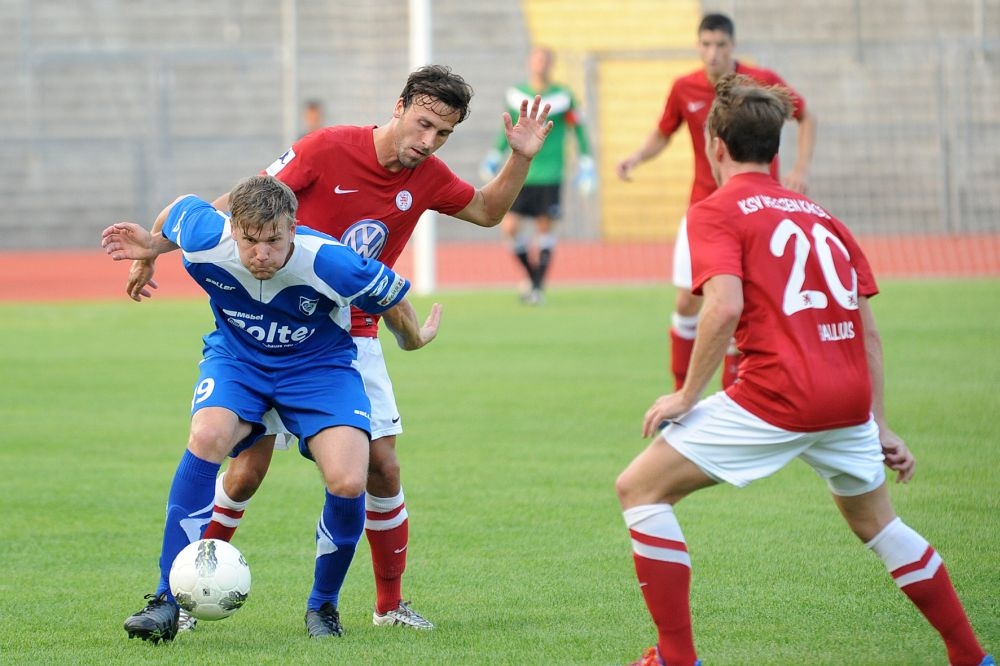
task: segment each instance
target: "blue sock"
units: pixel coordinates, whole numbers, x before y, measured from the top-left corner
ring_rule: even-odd
[[[190,543],[199,539],[211,517],[214,502],[215,480],[221,465],[203,460],[186,450],[176,470],[167,501],[166,521],[159,563],[160,577],[157,594],[167,592],[170,598],[168,576],[174,559],[180,551]]]
[[[316,531],[317,554],[315,566],[314,585],[307,604],[308,610],[318,610],[325,602],[330,602],[337,608],[339,601],[339,593],[363,531],[365,519],[365,495],[355,498],[339,497],[326,492],[326,500]]]

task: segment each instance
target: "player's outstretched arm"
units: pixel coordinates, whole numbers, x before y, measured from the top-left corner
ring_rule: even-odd
[[[134,300],[139,301],[144,297],[149,298],[153,296],[149,288],[156,289],[158,285],[153,278],[155,271],[155,257],[147,259],[140,259],[134,260],[131,266],[126,286],[126,293]],[[174,204],[183,197],[179,197],[158,214],[149,232],[155,235],[161,231],[167,217]]]
[[[395,337],[400,348],[409,351],[419,349],[427,345],[436,337],[440,323],[442,307],[439,303],[433,304],[430,313],[421,327],[415,310],[408,300],[404,299],[382,314],[383,320]]]
[[[658,128],[654,128],[646,138],[643,143],[637,151],[625,158],[616,166],[616,173],[620,179],[627,182],[631,181],[631,173],[636,166],[641,163],[653,158],[663,151],[669,143],[669,137],[663,135]]]
[[[178,246],[164,237],[159,233],[153,234],[134,223],[122,222],[107,227],[102,233],[102,246],[113,260],[153,261],[161,254],[178,249]],[[148,297],[152,294],[141,285],[132,287],[128,292],[130,298],[140,302],[143,296]]]
[[[496,176],[475,193],[471,202],[454,216],[480,226],[491,227],[498,225],[510,208],[524,184],[532,160],[542,147],[553,126],[552,121],[548,120],[549,104],[542,105],[540,96],[536,96],[529,106],[527,98],[522,102],[516,125],[507,111],[503,115],[504,127],[511,154]]]
[[[128,222],[120,222],[106,228],[102,233],[102,246],[114,261],[127,260],[139,260],[154,259],[161,254],[179,249],[178,245],[166,238],[160,233],[153,234],[137,224]]]

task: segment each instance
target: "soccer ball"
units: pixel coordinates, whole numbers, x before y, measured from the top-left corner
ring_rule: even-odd
[[[219,620],[232,615],[246,602],[251,588],[251,575],[247,562],[239,550],[229,543],[218,539],[203,539],[191,543],[178,554],[173,563],[169,575],[170,589],[180,607],[198,619],[207,620]]]

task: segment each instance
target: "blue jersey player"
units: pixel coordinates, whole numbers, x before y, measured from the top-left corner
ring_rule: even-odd
[[[313,587],[307,603],[306,624],[310,637],[341,636],[342,630],[337,609],[339,592],[363,529],[370,432],[369,402],[359,373],[351,366],[357,352],[349,332],[351,304],[384,318],[403,349],[418,349],[435,338],[441,314],[437,304],[421,327],[412,306],[404,298],[410,283],[379,262],[365,258],[326,235],[295,225],[296,197],[286,185],[269,176],[255,176],[239,183],[230,195],[230,217],[194,196],[180,197],[160,213],[163,232],[154,234],[133,223],[118,223],[103,231],[102,245],[114,260],[151,258],[181,248],[186,270],[208,294],[217,327],[204,338],[204,357],[194,394],[189,441],[170,488],[160,560],[160,582],[144,608],[124,621],[129,636],[157,642],[175,637],[179,609],[169,590],[168,573],[174,558],[186,544],[198,539],[211,516],[216,476],[224,459],[249,447],[264,433],[263,414],[273,407],[300,442],[300,453],[316,462],[326,484],[325,504],[316,529],[317,552]]]

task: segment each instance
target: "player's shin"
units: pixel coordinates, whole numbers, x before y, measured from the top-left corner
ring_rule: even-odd
[[[209,518],[209,512],[211,508],[213,482],[221,465],[207,461],[197,457],[187,449],[176,470],[170,490],[167,503],[167,514],[159,563],[161,575],[157,593],[169,592],[169,571],[175,557],[188,544],[201,538],[203,529]]]
[[[533,280],[534,287],[539,290],[543,289],[546,276],[551,263],[555,247],[558,239],[554,233],[549,232],[542,235],[539,240],[539,257]]]
[[[214,505],[211,520],[203,533],[203,538],[214,538],[230,542],[239,525],[250,500],[238,502],[229,497],[224,488],[225,472],[216,478]]]
[[[918,533],[896,518],[866,545],[880,557],[900,589],[914,604],[940,634],[945,642],[951,666],[978,666],[986,655],[976,638],[941,558],[929,543]]]
[[[698,320],[698,314],[687,316],[674,313],[672,317],[672,325],[670,329],[671,347],[670,351],[671,363],[671,371],[675,379],[674,390],[678,390],[683,386],[692,355]]]
[[[376,611],[383,614],[398,607],[402,599],[401,588],[401,581],[406,565],[408,538],[408,518],[402,488],[396,496],[388,498],[381,498],[368,495],[366,499],[366,514],[365,531],[370,547],[377,594]]]
[[[697,660],[693,639],[689,602],[691,567],[685,540],[670,504],[655,504],[636,506],[625,510],[623,514],[630,533],[635,569],[646,604],[658,631],[658,646],[661,657],[667,664],[694,664]]]
[[[330,602],[337,608],[339,600],[339,593],[362,533],[365,519],[365,494],[355,498],[340,497],[327,492],[323,511],[317,524],[316,537],[317,551],[315,565],[314,586],[309,598],[307,608],[318,611],[325,602]]]

